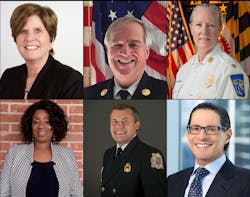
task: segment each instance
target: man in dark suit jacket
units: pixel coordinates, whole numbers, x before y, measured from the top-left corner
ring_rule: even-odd
[[[85,88],[84,95],[85,99],[161,99],[166,99],[166,81],[154,78],[148,75],[145,71],[146,62],[149,56],[150,50],[150,46],[152,42],[149,32],[147,32],[145,27],[141,20],[134,17],[125,16],[114,21],[107,30],[104,41],[106,47],[109,65],[114,77],[103,82],[98,83],[89,87]],[[121,91],[127,91],[128,95],[123,98]]]
[[[230,126],[230,120],[226,110],[220,106],[215,104],[205,102],[198,105],[191,112],[187,128],[186,136],[188,137],[189,146],[195,157],[195,164],[194,168],[189,168],[181,171],[169,176],[167,179],[168,189],[167,187],[168,197],[184,197],[189,196],[189,193],[192,187],[192,182],[197,181],[196,170],[200,167],[208,169],[208,174],[201,179],[202,189],[202,197],[250,197],[250,170],[238,167],[232,164],[225,155],[224,152],[228,147],[232,132]],[[197,193],[196,197],[199,197]]]
[[[116,146],[112,147],[105,151],[103,159],[101,194],[102,197],[110,197],[114,196],[125,197],[166,197],[166,177],[165,162],[160,151],[142,142],[137,135],[137,130],[140,126],[139,116],[137,110],[133,107],[125,104],[121,104],[114,107],[110,116],[110,127],[112,138],[117,142]],[[121,149],[121,153],[119,153],[118,149]]]

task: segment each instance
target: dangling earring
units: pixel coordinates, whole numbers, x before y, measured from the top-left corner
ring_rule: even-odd
[[[55,142],[56,140],[55,136],[53,136],[52,142]]]

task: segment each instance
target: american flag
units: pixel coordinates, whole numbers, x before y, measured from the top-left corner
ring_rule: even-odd
[[[189,59],[194,53],[194,48],[192,42],[185,19],[182,9],[181,2],[179,1],[170,1],[168,2],[167,11],[167,26],[169,30],[168,32],[167,47],[167,76],[168,94],[168,98],[172,98],[172,92],[175,81],[176,75],[180,67],[189,60]]]
[[[166,38],[167,30],[166,25],[167,5],[166,1],[89,1],[84,3],[84,86],[86,87],[110,78],[112,77],[112,73],[108,65],[104,44],[104,35],[109,25],[118,18],[127,15],[132,15],[142,20],[152,35],[153,40],[150,52],[150,56],[147,61],[146,72],[150,75],[156,78],[166,80],[166,64],[167,60],[166,55]]]

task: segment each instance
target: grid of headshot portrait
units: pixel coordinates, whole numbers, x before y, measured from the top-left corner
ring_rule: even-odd
[[[250,70],[250,14],[250,1],[174,1],[0,1],[1,16],[0,103],[0,197],[113,197],[250,197],[250,92],[249,88]]]

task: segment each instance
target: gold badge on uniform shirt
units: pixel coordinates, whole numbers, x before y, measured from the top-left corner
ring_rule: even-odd
[[[236,65],[234,64],[230,65],[234,68],[236,68]]]
[[[213,56],[212,58],[211,56],[208,60],[209,63],[212,63],[214,60]]]
[[[151,153],[152,155],[150,159],[151,164],[151,168],[160,169],[164,169],[163,161],[162,157],[160,153]]]
[[[215,81],[215,79],[214,75],[209,75],[206,82],[205,83],[205,84],[207,88],[213,85]]]
[[[126,163],[124,166],[124,172],[128,173],[131,172],[131,164],[130,163]]]
[[[101,96],[105,96],[107,94],[108,90],[109,89],[103,89],[100,94]]]
[[[147,89],[142,89],[142,91],[141,91],[144,96],[148,96],[152,93],[151,92],[150,90],[146,88]]]

